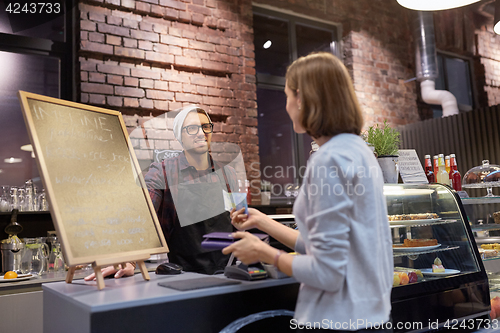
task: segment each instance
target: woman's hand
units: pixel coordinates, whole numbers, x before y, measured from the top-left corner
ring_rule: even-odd
[[[222,250],[223,254],[233,253],[238,260],[247,265],[261,261],[270,262],[268,258],[272,258],[273,254],[273,248],[267,244],[257,237],[247,232],[243,232],[239,231],[232,234],[234,238],[241,238]]]
[[[237,211],[233,208],[230,213],[231,219],[232,224],[239,230],[248,230],[253,228],[257,228],[262,230],[262,226],[265,222],[266,215],[262,213],[258,210],[253,208],[248,208],[249,215],[244,214],[245,207]]]
[[[101,269],[101,270],[103,277],[110,276],[108,275],[114,274],[114,278],[120,278],[124,276],[133,276],[134,274],[135,267],[130,263],[126,263],[126,267],[124,268],[123,269],[121,264],[117,265],[121,268],[117,270],[113,266],[109,266]],[[95,273],[93,273],[84,278],[85,282],[86,281],[96,280],[95,275]]]

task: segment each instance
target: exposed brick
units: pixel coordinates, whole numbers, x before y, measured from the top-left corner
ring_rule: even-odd
[[[105,15],[102,13],[101,13],[94,11],[90,11],[88,15],[90,20],[92,21],[99,22],[105,22]]]
[[[181,22],[190,23],[191,21],[191,13],[184,11],[179,11],[179,16],[178,20]]]
[[[123,26],[127,28],[136,29],[138,28],[139,22],[135,20],[127,19],[124,18],[123,21]]]
[[[106,101],[105,100],[105,96],[100,94],[89,94],[89,101],[87,101],[91,104],[98,105],[104,105]]]
[[[165,110],[165,111],[169,110],[169,102],[164,100],[155,100],[153,101],[154,109],[161,110]],[[170,130],[169,132],[171,133]]]
[[[179,18],[179,11],[175,9],[170,8],[166,8],[164,14],[165,19],[174,20],[178,20]]]
[[[139,107],[139,99],[137,98],[132,98],[124,97],[123,100],[123,106],[126,107]]]
[[[200,42],[192,40],[188,40],[190,41],[188,43],[190,48],[200,50],[209,52],[213,52],[215,51],[215,47],[213,44]]]
[[[143,98],[139,100],[139,103],[141,107],[149,109],[153,109],[154,108],[154,104],[153,101],[148,99]]]
[[[104,84],[92,83],[85,83],[85,82],[81,84],[81,88],[82,92],[94,93],[109,94],[113,94],[113,86]]]
[[[131,76],[136,77],[143,78],[147,78],[151,79],[158,80],[161,78],[161,74],[158,72],[153,71],[151,70],[147,70],[134,68],[132,69],[131,70]]]
[[[201,26],[204,24],[205,18],[206,16],[202,14],[198,13],[192,13],[191,16],[191,23],[195,25]]]
[[[153,43],[149,41],[139,40],[138,43],[138,47],[139,49],[148,50],[152,50],[153,48]]]
[[[89,81],[92,82],[96,82],[105,83],[106,79],[105,75],[100,73],[89,73]]]
[[[167,35],[161,35],[160,38],[160,42],[164,44],[177,46],[182,47],[188,47],[188,41],[181,38],[169,36]]]
[[[128,76],[130,75],[130,69],[119,65],[118,64],[114,65],[108,64],[98,64],[96,69],[100,72],[106,73],[113,74]]]
[[[150,32],[135,30],[131,30],[131,37],[134,38],[141,40],[148,40],[154,42],[159,42],[160,40],[159,35],[158,33]]]
[[[173,100],[174,98],[174,93],[165,91],[157,90],[146,89],[146,97],[151,99],[168,100]]]
[[[106,44],[117,45],[121,45],[122,39],[121,37],[109,35],[106,35]]]
[[[83,103],[89,103],[89,94],[85,93],[81,93],[80,96],[80,102]]]
[[[148,79],[140,79],[139,82],[139,87],[142,88],[153,88],[154,86],[154,80]]]
[[[138,42],[137,40],[123,37],[123,46],[127,48],[137,48],[138,44]]]
[[[128,76],[124,78],[124,84],[125,86],[129,86],[138,87],[139,83],[139,79],[138,78],[128,77]]]
[[[183,57],[181,56],[175,56],[175,65],[181,66],[183,67],[200,68],[202,64],[201,59]]]
[[[88,40],[92,42],[103,43],[105,42],[105,35],[101,33],[91,32],[89,32],[88,35]]]
[[[113,46],[109,45],[99,44],[101,43],[95,43],[88,41],[80,41],[80,47],[82,51],[89,51],[98,53],[109,54],[113,54]]]
[[[117,35],[125,37],[129,37],[130,35],[130,29],[122,27],[119,27],[103,23],[98,23],[97,27],[97,31],[100,32],[108,34]]]
[[[80,74],[80,80],[83,82],[88,81],[88,75],[89,73],[85,71],[81,71]]]
[[[135,58],[143,59],[145,54],[143,50],[134,49],[115,46],[114,49],[114,54],[118,56],[121,56]]]
[[[151,10],[151,5],[143,2],[137,1],[136,2],[136,10],[140,12],[142,12],[147,15]]]
[[[119,26],[123,24],[122,23],[123,19],[119,17],[111,16],[107,16],[106,19],[106,21],[108,24],[115,25]]]
[[[121,0],[121,6],[122,6],[129,9],[134,9],[135,7],[135,0]]]
[[[124,80],[122,76],[112,75],[108,75],[110,74],[106,75],[106,79],[108,84],[119,85],[123,85],[123,82]]]
[[[136,97],[141,98],[145,96],[145,94],[144,90],[139,88],[123,87],[117,87],[119,86],[115,87],[114,91],[116,95],[131,97]]]
[[[123,104],[123,99],[122,97],[108,96],[106,98],[107,104],[112,106],[121,107]]]
[[[159,0],[159,3],[160,5],[172,8],[179,10],[185,11],[186,9],[186,4],[180,1],[176,0]]]
[[[202,96],[191,94],[179,93],[175,93],[175,100],[179,102],[185,102],[199,104],[203,102]]]

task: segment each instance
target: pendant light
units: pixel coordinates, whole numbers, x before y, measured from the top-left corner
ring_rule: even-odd
[[[500,35],[500,0],[496,0],[495,3],[495,10],[494,21],[494,25],[493,29],[495,33]]]
[[[481,0],[396,0],[402,6],[409,9],[421,11],[433,11],[450,9],[468,5],[479,1]]]

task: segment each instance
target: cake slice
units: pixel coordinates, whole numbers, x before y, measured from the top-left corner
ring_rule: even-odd
[[[439,257],[436,257],[435,261],[434,259],[434,264],[432,265],[432,269],[433,273],[444,273],[445,271],[445,269]]]

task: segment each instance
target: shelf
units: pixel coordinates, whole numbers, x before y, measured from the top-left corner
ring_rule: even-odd
[[[445,224],[454,223],[458,221],[460,221],[456,219],[444,219],[440,220],[427,223],[425,223],[415,222],[415,224],[406,222],[405,224],[391,224],[390,227],[391,229],[396,228],[411,227],[415,227],[432,226]],[[392,221],[392,223],[397,223],[397,221]]]
[[[487,231],[496,230],[500,230],[500,224],[488,224],[484,225],[472,225],[471,228],[472,231]],[[477,241],[477,238],[476,239]]]
[[[20,211],[19,210],[18,215],[28,215],[45,214],[50,214],[50,211]],[[8,212],[0,212],[0,215],[8,215],[8,216],[12,215],[12,212],[10,211]]]
[[[479,197],[467,198],[463,198],[461,199],[463,204],[465,205],[478,204],[489,204],[500,203],[500,196],[496,196],[494,197]]]
[[[412,252],[411,251],[407,252],[393,252],[393,256],[394,258],[408,256],[410,260],[415,260],[419,255],[424,254],[428,254],[432,253],[441,252],[458,249],[461,247],[457,246],[447,246],[449,247],[442,248],[438,248],[426,251]],[[415,257],[414,259],[410,257]]]

